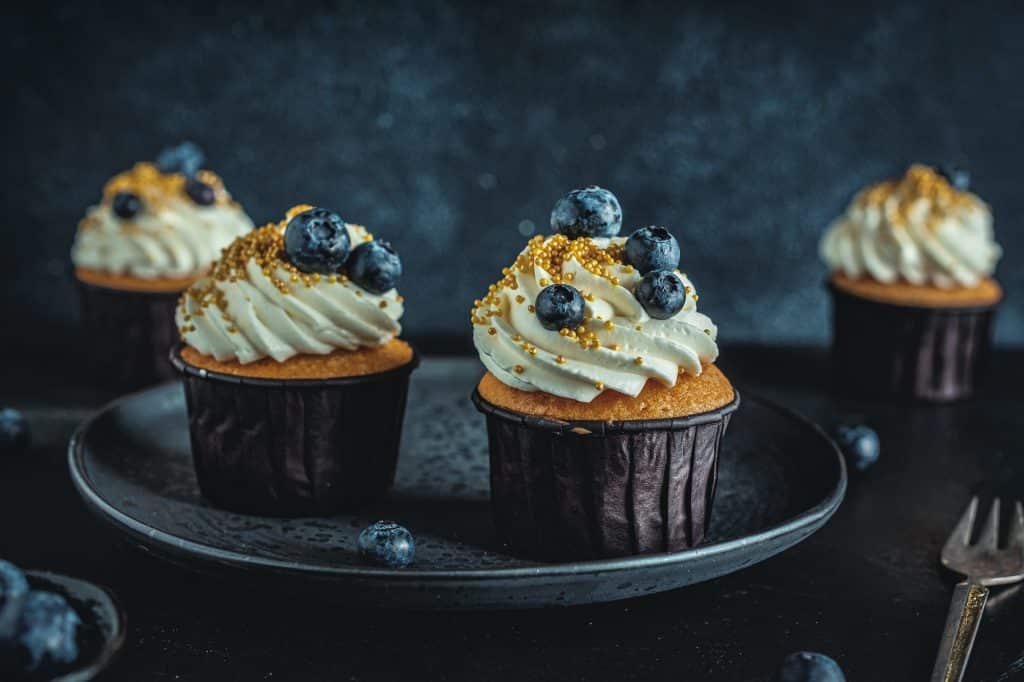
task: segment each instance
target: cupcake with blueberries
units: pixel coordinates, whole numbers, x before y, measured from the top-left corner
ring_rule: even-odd
[[[677,240],[663,227],[645,227],[621,238],[622,211],[616,197],[606,190],[592,187],[573,191],[556,203],[551,218],[552,236],[535,236],[472,310],[474,343],[487,370],[472,398],[486,416],[491,460],[491,496],[496,525],[503,540],[517,553],[540,559],[583,559],[680,550],[698,545],[705,538],[715,489],[719,444],[740,397],[714,362],[718,355],[715,324],[697,309],[698,296],[691,281],[679,270],[680,250]]]
[[[900,177],[869,186],[855,197],[844,214],[829,227],[820,244],[821,256],[831,272],[828,287],[833,299],[833,365],[838,389],[852,394],[950,402],[971,395],[984,368],[990,348],[994,315],[1004,293],[993,275],[1002,251],[994,238],[991,211],[984,201],[968,190],[969,178],[964,171],[943,172],[915,163]]]
[[[79,224],[71,254],[81,306],[82,324],[92,352],[89,363],[105,383],[135,387],[173,376],[166,353],[175,342],[174,307],[181,292],[205,273],[224,247],[253,227],[251,219],[231,197],[217,174],[201,168],[203,157],[196,145],[186,143],[163,151],[154,163],[143,162],[113,177],[104,188],[101,203],[90,208]]]
[[[206,276],[182,294],[176,314],[182,340],[172,353],[172,361],[184,377],[193,456],[200,489],[209,500],[226,509],[265,515],[327,514],[381,498],[391,486],[396,466],[410,374],[419,361],[411,345],[399,339],[403,300],[395,289],[403,267],[393,247],[329,210],[300,204],[287,212],[284,220],[261,227],[232,242]]]

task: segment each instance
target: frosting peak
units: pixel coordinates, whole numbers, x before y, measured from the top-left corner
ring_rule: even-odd
[[[521,391],[540,391],[588,403],[608,388],[635,397],[651,377],[667,386],[674,385],[680,373],[701,374],[704,365],[717,359],[716,328],[709,318],[695,310],[698,297],[688,277],[676,271],[687,295],[682,310],[667,319],[652,319],[632,293],[642,279],[638,270],[622,261],[626,238],[570,238],[561,235],[533,237],[511,267],[503,269],[503,279],[491,286],[483,299],[475,301],[471,316],[474,329],[474,343],[485,366],[502,382]],[[573,329],[548,330],[539,321],[534,305],[540,291],[549,285],[566,283],[578,289],[585,302],[584,323]]]
[[[76,267],[110,274],[135,276],[146,279],[171,278],[197,275],[207,268],[223,248],[236,237],[252,229],[252,222],[239,205],[231,199],[220,178],[211,171],[201,169],[191,181],[180,173],[163,173],[154,164],[143,162],[109,180],[104,188],[101,202],[89,209],[79,225],[72,251],[72,260]],[[187,192],[188,182],[197,182],[209,188],[213,201],[207,205],[198,204]],[[119,212],[117,197],[131,195],[137,199],[130,213]]]
[[[343,273],[325,275],[303,272],[287,259],[283,233],[289,219],[312,207],[298,206],[289,211],[285,220],[259,228],[236,240],[227,248],[208,274],[184,293],[177,309],[176,318],[183,340],[201,353],[222,361],[235,359],[244,364],[270,356],[279,362],[299,354],[327,354],[337,349],[351,350],[382,346],[399,334],[403,298],[393,289],[382,294],[375,294],[358,287]],[[360,225],[344,224],[352,244],[373,241],[373,236]]]
[[[821,242],[820,255],[830,269],[852,278],[869,277],[883,283],[892,283],[901,279],[912,284],[944,288],[977,286],[982,279],[991,275],[1002,253],[1001,248],[995,243],[990,208],[973,193],[956,189],[939,173],[927,166],[916,164],[910,167],[902,178],[884,181],[863,190],[853,200],[844,214],[830,225]]]

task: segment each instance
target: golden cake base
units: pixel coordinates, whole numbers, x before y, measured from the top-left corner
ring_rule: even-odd
[[[711,411],[729,404],[736,397],[731,383],[714,364],[705,365],[702,375],[685,374],[680,376],[674,387],[667,387],[654,380],[649,380],[636,398],[610,390],[604,391],[589,404],[540,392],[526,392],[507,386],[489,372],[482,379],[477,388],[481,397],[492,405],[517,413],[568,421],[617,421],[677,418]]]
[[[899,305],[938,308],[951,308],[993,305],[1001,300],[1003,292],[998,282],[991,278],[984,279],[976,287],[959,287],[947,289],[931,286],[910,284],[902,281],[888,284],[869,278],[852,279],[840,274],[834,274],[830,281],[837,289],[852,295],[874,301]]]
[[[281,363],[269,357],[245,365],[236,361],[221,362],[200,353],[190,346],[185,346],[180,353],[182,360],[193,367],[219,373],[245,377],[272,379],[322,379],[361,376],[383,372],[406,364],[413,359],[413,350],[405,341],[394,339],[381,347],[351,351],[338,350],[326,355],[298,355]]]
[[[183,277],[166,277],[150,279],[124,274],[114,274],[81,268],[75,268],[75,276],[79,281],[93,286],[116,290],[147,293],[175,293],[183,291],[193,284],[202,274]]]

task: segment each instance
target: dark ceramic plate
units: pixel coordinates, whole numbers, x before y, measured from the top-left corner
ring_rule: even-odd
[[[111,592],[104,588],[82,580],[44,571],[25,571],[32,589],[54,592],[64,597],[80,617],[82,622],[78,630],[79,659],[76,663],[52,671],[54,676],[45,676],[55,682],[84,682],[91,680],[108,667],[124,642],[126,631],[126,619],[124,613]]]
[[[191,465],[183,393],[179,384],[164,385],[117,400],[81,425],[70,443],[71,476],[89,508],[133,542],[162,557],[195,568],[223,568],[271,574],[305,583],[320,579],[323,592],[366,604],[426,608],[515,608],[607,601],[672,589],[720,576],[762,561],[798,543],[822,526],[841,503],[847,483],[842,457],[817,427],[788,411],[746,395],[724,439],[709,541],[701,547],[676,553],[573,563],[545,564],[513,557],[496,542],[489,509],[487,440],[483,420],[468,399],[480,372],[475,360],[429,360],[414,374],[396,483],[390,500],[357,514],[320,518],[277,519],[242,515],[215,509],[199,496]],[[406,524],[418,539],[416,562],[407,569],[393,570],[362,563],[354,543],[361,528],[380,517]]]

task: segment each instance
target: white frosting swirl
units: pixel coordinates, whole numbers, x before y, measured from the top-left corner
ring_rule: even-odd
[[[552,274],[533,262],[530,253],[533,243],[542,248],[564,237],[558,236],[531,243],[491,293],[474,307],[474,342],[485,367],[507,386],[526,391],[539,391],[587,403],[609,388],[635,398],[650,378],[672,387],[682,371],[697,375],[718,356],[717,328],[707,316],[697,312],[697,294],[685,274],[677,273],[687,290],[684,308],[670,319],[652,319],[631,293],[642,277],[635,270],[618,262],[607,265],[607,277],[586,268],[574,255],[564,259],[560,265],[559,277],[585,294],[585,329],[589,344],[559,331],[546,330],[530,309],[540,291],[552,281]],[[599,249],[624,245],[625,238],[588,240]]]
[[[820,244],[821,257],[830,269],[851,278],[869,277],[883,283],[893,283],[902,280],[915,285],[928,285],[944,288],[977,286],[982,279],[991,275],[1003,251],[994,240],[991,213],[988,206],[975,195],[954,189],[942,176],[926,166],[913,165],[902,179],[884,182],[864,190],[853,200],[845,213],[830,225]]]
[[[152,164],[144,162],[114,177],[105,185],[103,202],[88,210],[77,231],[71,255],[75,267],[115,275],[128,275],[146,279],[189,277],[201,274],[235,238],[251,230],[254,224],[241,207],[231,199],[218,175],[206,170],[199,171],[196,178],[210,186],[215,201],[207,206],[198,205],[185,193],[186,177],[178,173],[163,173]],[[114,197],[121,192],[129,192],[140,198],[141,210],[131,218],[121,218],[113,210]]]
[[[244,364],[268,357],[280,362],[300,354],[325,355],[337,349],[351,350],[383,346],[402,332],[398,321],[403,312],[402,299],[394,289],[380,295],[365,291],[343,277],[301,274],[280,255],[283,230],[286,222],[261,228],[231,245],[209,275],[198,282],[183,295],[176,312],[176,320],[185,342],[201,353],[219,361],[236,360]],[[352,245],[373,239],[361,226],[347,225]],[[268,246],[277,254],[269,258],[251,253],[265,254]]]

